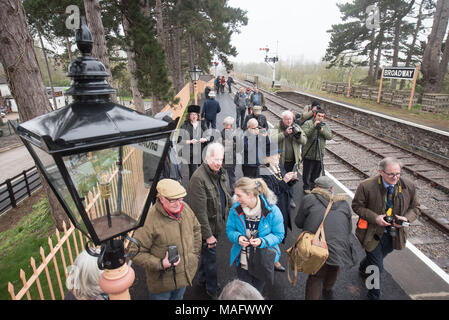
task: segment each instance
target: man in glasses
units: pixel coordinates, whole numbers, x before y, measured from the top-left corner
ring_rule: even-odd
[[[365,277],[368,290],[368,299],[380,300],[380,275],[383,270],[383,259],[395,249],[400,250],[405,247],[406,237],[404,226],[413,221],[421,214],[415,186],[412,181],[401,176],[401,165],[398,159],[387,157],[380,161],[378,168],[379,174],[360,183],[356,191],[352,204],[352,209],[359,217],[356,230],[356,236],[366,251],[366,256],[361,262],[359,268],[360,274]],[[369,274],[373,274],[374,278]]]
[[[144,226],[136,231],[134,237],[140,243],[141,247],[139,254],[133,258],[133,262],[145,268],[150,300],[182,300],[187,285],[191,285],[197,269],[201,250],[201,226],[192,210],[183,200],[187,193],[179,182],[171,179],[163,179],[158,182],[156,189],[158,193],[156,203],[149,210]],[[130,251],[135,251],[136,247],[132,247]]]

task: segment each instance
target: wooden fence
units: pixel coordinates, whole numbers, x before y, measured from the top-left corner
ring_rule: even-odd
[[[32,192],[41,186],[40,177],[35,166],[34,166],[11,178],[7,179],[2,183],[0,185],[0,215],[10,209],[16,207],[18,202],[19,202],[27,197],[31,196]]]
[[[37,289],[37,297],[42,300],[50,299],[55,300],[64,298],[65,284],[68,275],[67,268],[68,261],[72,265],[76,257],[84,248],[85,244],[88,240],[81,231],[75,229],[72,224],[68,229],[64,226],[63,236],[57,229],[54,237],[57,242],[54,246],[52,237],[48,237],[49,252],[46,256],[44,250],[41,246],[40,249],[41,264],[37,266],[34,257],[29,258],[33,274],[27,279],[25,272],[21,269],[19,274],[23,287],[16,293],[15,289],[12,283],[8,281],[8,290],[12,300],[21,300],[25,295],[28,300],[34,299],[30,291]],[[124,148],[123,169],[133,173],[123,175],[123,198],[122,205],[126,212],[140,213],[146,195],[149,190],[144,188],[142,165],[143,153],[141,150]],[[85,201],[85,208],[90,217],[95,218],[105,215],[105,204],[103,199],[100,195],[99,187],[97,184],[88,194]],[[117,196],[117,184],[118,170],[115,164],[110,168],[110,180],[112,188],[111,203],[115,205]],[[125,240],[125,249],[129,242]],[[42,276],[44,279],[41,283]]]

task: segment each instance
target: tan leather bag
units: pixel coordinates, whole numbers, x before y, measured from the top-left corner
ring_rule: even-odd
[[[318,272],[328,258],[329,253],[325,238],[324,227],[324,221],[331,208],[334,199],[331,199],[325,213],[322,221],[315,234],[308,231],[303,231],[298,237],[294,246],[286,250],[288,257],[287,261],[288,277],[289,282],[295,285],[298,277],[298,272],[314,275]],[[291,280],[289,264],[293,271],[293,278]]]

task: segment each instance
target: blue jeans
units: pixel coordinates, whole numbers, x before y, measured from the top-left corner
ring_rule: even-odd
[[[186,290],[186,287],[181,287],[183,288],[176,289],[172,291],[161,293],[154,294],[154,293],[149,292],[149,299],[152,300],[183,300],[183,296]]]
[[[218,288],[217,262],[216,259],[216,247],[208,248],[205,241],[203,239],[203,245],[201,250],[201,254],[199,266],[197,274],[199,283],[205,283],[206,290],[212,293],[217,292]]]
[[[368,292],[368,298],[376,300],[380,300],[380,278],[383,271],[383,261],[386,256],[393,251],[392,238],[389,233],[383,233],[382,237],[377,246],[374,250],[370,252],[366,251],[366,257],[361,261],[360,266],[360,270],[365,270],[368,266],[373,265],[377,266],[379,270],[379,288],[369,289]]]

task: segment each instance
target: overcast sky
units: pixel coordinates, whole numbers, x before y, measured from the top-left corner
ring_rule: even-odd
[[[228,6],[237,7],[247,11],[248,25],[241,28],[241,33],[233,35],[232,44],[237,48],[238,56],[230,60],[237,62],[263,62],[265,52],[258,49],[268,46],[270,50],[269,55],[276,53],[277,47],[279,59],[301,59],[311,62],[318,62],[323,57],[331,35],[326,32],[334,24],[341,22],[340,15],[336,3],[345,3],[349,0],[321,0],[317,1],[307,0],[228,0]]]

